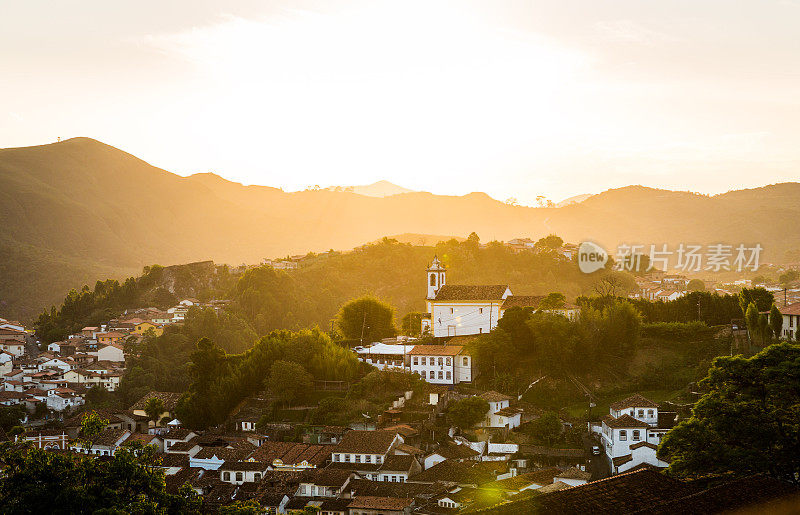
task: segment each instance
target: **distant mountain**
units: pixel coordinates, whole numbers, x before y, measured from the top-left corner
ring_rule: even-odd
[[[40,308],[62,299],[65,290],[108,277],[124,277],[152,263],[167,265],[212,259],[218,263],[255,263],[266,257],[351,248],[390,234],[457,235],[464,237],[474,230],[485,241],[558,234],[568,241],[593,240],[612,249],[619,243],[761,243],[768,259],[780,259],[786,250],[800,247],[800,184],[790,183],[732,192],[713,197],[634,186],[611,190],[561,208],[534,208],[508,205],[479,192],[455,197],[415,191],[378,198],[345,191],[311,190],[291,193],[265,186],[244,186],[209,173],[182,177],[150,165],[132,155],[89,138],[76,138],[48,145],[0,150],[0,315],[15,318],[34,315]]]
[[[556,207],[564,207],[573,204],[578,204],[591,197],[594,194],[583,194],[579,195],[576,195],[568,198],[556,204]]]
[[[381,180],[372,184],[348,187],[347,189],[357,194],[373,197],[386,197],[399,194],[412,192],[413,190],[408,189],[385,180]]]

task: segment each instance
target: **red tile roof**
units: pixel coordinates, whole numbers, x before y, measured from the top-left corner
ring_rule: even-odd
[[[452,300],[473,301],[479,301],[490,300],[495,301],[502,300],[503,296],[508,288],[508,285],[457,285],[445,284],[437,293],[434,301],[448,301]]]
[[[639,394],[635,394],[620,401],[610,404],[610,408],[614,410],[619,410],[632,407],[639,408],[639,407],[646,408],[657,408],[658,404],[646,398]]]
[[[407,354],[412,355],[437,356],[454,356],[459,354],[463,351],[463,347],[459,345],[417,345]]]

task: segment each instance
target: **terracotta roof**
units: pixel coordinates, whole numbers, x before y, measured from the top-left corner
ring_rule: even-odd
[[[258,461],[240,461],[226,461],[220,466],[219,470],[240,471],[256,471],[261,472],[266,471],[269,467],[269,463]]]
[[[405,438],[406,437],[411,437],[419,435],[419,431],[406,424],[400,424],[383,428],[384,430],[391,431],[398,433]]]
[[[800,302],[796,302],[787,305],[778,309],[782,315],[800,315]]]
[[[489,487],[495,487],[507,490],[518,491],[527,486],[534,484],[543,485],[541,486],[552,484],[555,477],[562,473],[560,469],[553,467],[517,475],[513,477],[497,481],[491,483]]]
[[[372,454],[383,454],[387,451],[397,435],[395,432],[382,430],[372,431],[354,430],[346,433],[342,438],[339,444],[332,448],[331,451],[341,453]]]
[[[293,442],[279,442],[267,441],[254,450],[250,458],[271,463],[277,459],[281,460],[284,464],[291,465],[298,464],[304,461],[316,466],[322,466],[330,457],[331,452],[335,447],[327,445],[322,445],[308,444]]]
[[[413,499],[388,497],[382,497],[364,496],[362,497],[357,497],[347,506],[351,509],[364,509],[387,510],[402,511],[413,503]]]
[[[409,471],[416,460],[413,455],[391,455],[386,457],[386,458],[378,470],[387,471]]]
[[[644,441],[640,441],[640,442],[630,445],[629,448],[634,450],[639,448],[642,447],[647,447],[657,451],[658,447],[658,446],[648,442]]]
[[[612,459],[613,465],[617,467],[629,462],[632,461],[632,454],[626,454],[628,455],[624,455],[616,457]]]
[[[504,463],[490,461],[484,462],[466,461],[462,462],[450,460],[445,460],[413,476],[409,481],[428,483],[441,482],[457,484],[469,484],[480,485],[495,481],[498,474],[506,472],[507,467]]]
[[[505,299],[501,307],[503,310],[513,307],[530,307],[536,309],[541,302],[546,297],[543,295],[532,296],[512,295]]]
[[[619,410],[633,407],[636,408],[642,407],[643,408],[657,408],[658,406],[656,403],[646,398],[639,394],[635,394],[620,401],[610,404],[610,408],[614,410]]]
[[[496,391],[491,390],[482,393],[479,397],[489,402],[495,402],[508,401],[512,400],[512,397],[502,394]]]
[[[94,446],[100,445],[107,446],[114,446],[121,438],[130,433],[130,431],[123,429],[119,429],[107,428],[90,440]]]
[[[583,471],[575,467],[571,467],[558,475],[557,478],[562,479],[577,479],[590,480],[592,475],[590,472]]]
[[[621,417],[615,418],[609,415],[604,417],[603,421],[608,427],[613,428],[627,429],[630,428],[649,428],[650,426],[646,423],[639,420],[627,414],[623,414]]]
[[[249,452],[244,449],[240,449],[224,447],[204,447],[193,456],[194,459],[209,459],[216,458],[225,461],[242,460]]]
[[[310,470],[305,473],[302,482],[311,483],[318,486],[335,487],[341,488],[348,480],[353,475],[352,471],[347,469],[334,467],[325,467],[327,468]]]
[[[457,285],[445,284],[436,294],[435,301],[461,300],[465,301],[494,300],[501,300],[509,286],[505,285]]]
[[[441,356],[454,356],[459,354],[463,351],[463,347],[459,345],[416,345],[412,350],[407,353],[410,355]]]
[[[455,460],[472,458],[480,454],[479,452],[464,444],[458,444],[451,442],[447,442],[446,444],[441,446],[431,454],[437,454],[447,459]]]

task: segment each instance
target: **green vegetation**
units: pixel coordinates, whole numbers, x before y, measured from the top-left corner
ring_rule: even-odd
[[[277,372],[285,377],[286,365],[274,366],[276,362],[291,362],[302,368],[315,379],[328,380],[353,381],[360,373],[362,365],[352,352],[333,343],[327,335],[317,329],[295,332],[277,331],[263,338],[253,347],[244,353],[228,355],[208,339],[201,339],[191,357],[190,371],[192,382],[188,390],[181,399],[176,409],[177,416],[187,427],[202,428],[218,424],[226,419],[231,410],[246,397],[264,389],[271,372]],[[281,390],[277,395],[287,395],[289,390]]]
[[[384,338],[393,337],[398,333],[394,323],[394,312],[392,307],[372,297],[362,297],[351,301],[343,305],[337,316],[337,325],[345,339],[358,340],[361,344],[379,341]]]
[[[305,399],[312,389],[313,383],[313,378],[301,364],[279,360],[273,363],[270,369],[268,384],[270,392],[281,402],[290,405],[296,401],[301,401]]]
[[[452,424],[461,429],[469,429],[479,422],[484,419],[489,411],[489,403],[481,397],[474,396],[459,400],[451,404],[448,409],[448,417]]]
[[[659,458],[670,460],[670,473],[680,477],[699,477],[711,474],[723,474],[748,475],[762,473],[797,483],[800,476],[800,366],[800,346],[792,343],[780,343],[769,346],[751,358],[739,356],[716,358],[701,385],[709,390],[694,407],[691,418],[683,421],[666,435],[658,450]]]
[[[107,461],[83,455],[56,453],[27,446],[14,446],[7,443],[0,446],[0,503],[3,513],[14,514],[44,513],[61,514],[118,513],[163,513],[174,514],[199,513],[201,499],[189,486],[183,486],[177,495],[167,494],[163,470],[155,466],[160,460],[153,446],[121,448]]]

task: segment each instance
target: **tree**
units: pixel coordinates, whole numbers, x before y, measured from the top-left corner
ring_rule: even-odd
[[[538,308],[543,310],[548,309],[563,308],[566,302],[566,297],[561,293],[549,293],[540,303]]]
[[[397,332],[394,323],[394,311],[392,307],[372,297],[366,296],[348,302],[341,308],[337,317],[337,323],[343,335],[348,339],[359,340],[366,343],[378,341],[383,338],[395,336]]]
[[[800,370],[800,344],[783,342],[771,345],[751,358],[739,356],[715,358],[706,378],[700,384],[709,390],[695,405],[691,417],[681,422],[665,436],[658,450],[658,457],[670,461],[669,472],[679,477],[697,477],[714,474],[748,475],[762,473],[796,483],[800,477]]]
[[[537,419],[531,422],[529,432],[535,438],[546,443],[548,446],[558,439],[563,431],[563,427],[557,413],[548,410]]]
[[[232,504],[224,506],[221,506],[217,512],[220,515],[259,515],[267,511],[256,501],[251,499],[246,501],[237,501]]]
[[[149,419],[153,421],[157,427],[159,420],[161,416],[166,410],[163,402],[160,398],[156,397],[151,397],[146,401],[144,410]]]
[[[268,384],[271,392],[283,402],[289,404],[295,401],[303,398],[311,391],[313,384],[313,378],[300,364],[292,362],[279,360],[273,363],[270,369],[270,374]]]
[[[748,308],[751,303],[755,304],[758,312],[768,311],[774,302],[774,297],[772,293],[761,287],[755,288],[743,288],[739,295],[739,304],[743,314],[746,314]]]
[[[108,425],[108,420],[103,418],[95,411],[91,411],[89,412],[85,412],[81,420],[81,424],[79,432],[79,439],[86,447],[90,452],[93,445],[94,438],[102,432]]]
[[[27,445],[18,447],[5,445],[0,448],[0,505],[3,513],[15,514],[38,513],[140,513],[193,514],[199,512],[201,500],[194,490],[186,485],[175,495],[167,494],[164,472],[159,466],[160,460],[153,446],[122,447],[108,460],[99,460],[83,455],[54,453]]]
[[[769,314],[769,323],[773,336],[777,339],[779,339],[782,331],[783,323],[783,317],[780,311],[774,303]]]
[[[457,427],[461,429],[466,429],[470,428],[485,418],[489,410],[489,406],[488,402],[480,397],[475,396],[459,400],[451,404],[448,411],[448,416],[451,422]]]
[[[19,425],[25,415],[25,408],[20,405],[15,405],[11,406],[0,406],[0,426],[4,431],[8,431],[13,427]]]
[[[409,312],[402,318],[401,327],[403,334],[416,337],[420,336],[421,328],[421,321],[424,313],[420,312]]]
[[[705,291],[705,284],[702,280],[698,279],[693,279],[688,282],[686,289],[691,292],[698,291]]]
[[[534,245],[535,249],[542,251],[551,250],[556,250],[563,246],[563,239],[553,233],[547,236],[539,239]]]

